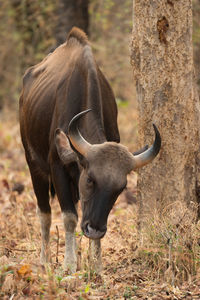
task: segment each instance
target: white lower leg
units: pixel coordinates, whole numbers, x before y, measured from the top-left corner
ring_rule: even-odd
[[[90,268],[98,273],[100,273],[102,269],[101,252],[101,239],[95,240],[90,239],[89,242],[89,251],[90,249],[89,258]]]
[[[42,242],[41,249],[40,260],[41,264],[44,264],[50,261],[50,252],[49,243],[50,235],[51,217],[51,213],[45,213],[41,212],[39,208],[38,208],[37,212],[40,220],[41,228],[41,232]]]
[[[77,216],[73,214],[70,212],[63,212],[63,218],[65,233],[65,251],[64,268],[72,273],[75,273],[77,268],[77,263],[76,246],[75,231],[77,223]]]

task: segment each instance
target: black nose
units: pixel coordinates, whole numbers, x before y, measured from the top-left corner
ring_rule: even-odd
[[[87,223],[82,226],[82,229],[85,236],[91,239],[99,239],[103,238],[103,237],[105,234],[107,230],[107,227],[105,226],[102,227],[104,228],[98,229],[98,230],[94,228],[88,223]]]

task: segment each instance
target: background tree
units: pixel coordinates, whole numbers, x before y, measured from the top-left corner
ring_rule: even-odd
[[[157,209],[161,209],[172,202],[181,203],[185,202],[187,206],[200,201],[199,161],[199,112],[199,100],[194,79],[192,33],[192,0],[184,1],[165,0],[155,1],[133,0],[134,10],[133,37],[131,51],[131,60],[136,83],[137,95],[139,114],[139,133],[140,143],[143,144],[146,140],[150,143],[153,137],[152,122],[156,124],[161,132],[162,140],[162,149],[159,157],[155,162],[144,168],[140,171],[138,183],[138,195],[140,202],[140,218]],[[182,212],[177,210],[177,216]]]
[[[90,40],[92,44],[96,59],[112,85],[119,105],[127,106],[128,102],[134,108],[128,111],[133,114],[133,123],[122,129],[122,137],[125,137],[124,131],[129,131],[130,127],[135,131],[137,124],[134,97],[134,87],[131,83],[132,79],[132,72],[129,61],[129,47],[132,25],[132,0],[128,0],[121,2],[121,0],[107,0],[103,1],[93,0],[79,0],[73,1],[55,0],[8,0],[6,1],[0,0],[0,61],[1,65],[0,74],[0,105],[3,107],[5,103],[7,107],[14,109],[18,106],[18,102],[21,85],[21,80],[25,70],[30,66],[35,64],[42,60],[55,46],[66,39],[67,32],[74,25],[78,26],[88,32],[88,15],[90,20]],[[130,141],[134,138],[130,132]]]
[[[88,34],[89,24],[89,16],[88,9],[89,1],[87,0],[60,0],[58,1],[57,14],[57,24],[55,32],[56,36],[57,44],[61,44],[62,43],[66,40],[66,36],[73,26],[76,26],[82,29]]]
[[[29,0],[10,0],[6,1],[0,0],[0,61],[1,65],[0,74],[0,106],[5,106],[15,109],[18,104],[18,100],[21,87],[21,80],[26,68],[40,61],[50,50],[55,43],[53,31],[54,29],[54,24],[56,20],[54,10],[55,12],[55,1],[51,0],[42,0],[44,1],[36,0],[35,1]]]

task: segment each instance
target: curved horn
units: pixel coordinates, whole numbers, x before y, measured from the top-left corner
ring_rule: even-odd
[[[134,156],[138,155],[142,153],[148,149],[149,147],[150,146],[146,145],[144,147],[137,151],[133,153]]]
[[[74,116],[70,122],[68,128],[68,136],[72,144],[77,151],[84,156],[86,156],[87,153],[91,146],[91,144],[86,141],[82,136],[77,126],[77,121],[84,115],[91,111],[91,109],[90,109],[83,111]]]
[[[155,133],[155,139],[153,144],[150,148],[143,152],[139,154],[134,156],[135,168],[139,168],[149,163],[156,157],[160,150],[161,146],[161,137],[159,132],[155,124],[153,124],[154,129]]]

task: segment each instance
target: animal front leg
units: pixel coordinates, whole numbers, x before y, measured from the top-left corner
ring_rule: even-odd
[[[50,234],[51,218],[51,213],[47,213],[41,212],[39,208],[37,212],[40,220],[41,230],[42,243],[41,248],[40,260],[41,264],[46,264],[44,263],[50,262],[51,257],[49,245]]]
[[[102,268],[101,251],[101,240],[99,239],[95,240],[91,239],[89,241],[89,257],[90,269],[98,273],[99,274],[101,272]]]
[[[69,272],[71,273],[75,273],[77,268],[77,261],[76,248],[76,244],[75,231],[77,223],[77,216],[74,214],[70,212],[63,212],[63,217],[65,233],[65,253],[64,266],[65,270],[71,271]]]

